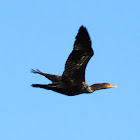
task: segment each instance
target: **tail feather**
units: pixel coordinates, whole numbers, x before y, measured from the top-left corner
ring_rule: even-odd
[[[41,84],[33,84],[30,86],[34,87],[45,88],[43,89],[54,90],[52,89],[56,87],[52,84],[45,85]]]
[[[35,87],[41,87],[41,85],[39,84],[33,84],[30,86]]]
[[[54,84],[43,85],[41,84],[33,84],[30,86],[34,87],[43,88],[48,90],[52,90],[56,92],[62,93],[65,94],[65,91],[63,88],[58,86]],[[63,92],[64,92],[64,93],[63,93]]]

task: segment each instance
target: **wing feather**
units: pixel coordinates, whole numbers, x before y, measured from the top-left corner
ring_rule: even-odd
[[[77,35],[76,38],[74,45],[74,49],[73,50],[69,56],[66,62],[65,67],[65,71],[63,72],[62,79],[64,81],[70,82],[81,83],[85,81],[85,70],[88,62],[93,55],[94,53],[91,47],[91,41],[88,33],[86,28],[82,26],[81,26]]]

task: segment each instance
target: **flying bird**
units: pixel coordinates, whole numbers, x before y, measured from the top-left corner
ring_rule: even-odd
[[[43,84],[32,84],[32,87],[36,87],[43,88],[48,90],[52,90],[56,92],[70,96],[78,95],[84,93],[91,93],[97,90],[103,89],[114,88],[118,86],[112,86],[111,84],[107,83],[102,83],[94,84],[90,86],[89,87],[85,81],[85,70],[88,63],[91,58],[94,54],[94,52],[91,47],[91,40],[87,30],[84,26],[81,26],[76,37],[76,39],[74,43],[74,47],[66,62],[65,67],[65,69],[62,75],[62,76],[55,75],[44,73],[38,70],[39,69],[35,70],[32,69],[31,72],[35,74],[39,74],[49,79],[52,83],[47,85]]]

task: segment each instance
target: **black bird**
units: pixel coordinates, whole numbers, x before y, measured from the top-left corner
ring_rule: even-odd
[[[31,72],[39,74],[44,76],[53,82],[52,83],[52,84],[45,85],[39,84],[32,84],[33,87],[37,87],[55,91],[56,92],[70,96],[72,96],[84,93],[91,93],[97,90],[111,88],[116,87],[118,86],[112,86],[112,85],[108,83],[104,83],[94,84],[90,86],[89,87],[85,81],[85,71],[87,64],[90,59],[94,54],[94,53],[91,47],[91,42],[90,37],[87,30],[84,26],[81,26],[75,40],[74,47],[73,51],[72,51],[67,60],[65,65],[65,69],[62,75],[62,76],[55,75],[43,73],[37,69],[38,70],[33,70],[32,68]]]

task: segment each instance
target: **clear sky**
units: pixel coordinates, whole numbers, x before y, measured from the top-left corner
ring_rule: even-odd
[[[140,51],[140,0],[119,0],[115,1],[107,0],[73,0],[69,1],[63,0],[26,0],[22,1],[14,0],[6,0],[0,2],[0,63],[1,65],[0,72],[0,140],[140,140]],[[65,61],[72,50],[75,37],[81,24],[86,26],[92,40],[92,47],[95,53],[88,65],[86,71],[86,82],[90,85],[96,83],[108,82],[114,85],[118,85],[118,88],[97,91],[88,95],[86,94],[70,97],[48,90],[33,88],[30,85],[34,83],[47,84],[51,82],[42,76],[30,73],[30,68],[42,70],[42,72],[60,75],[63,73]]]

